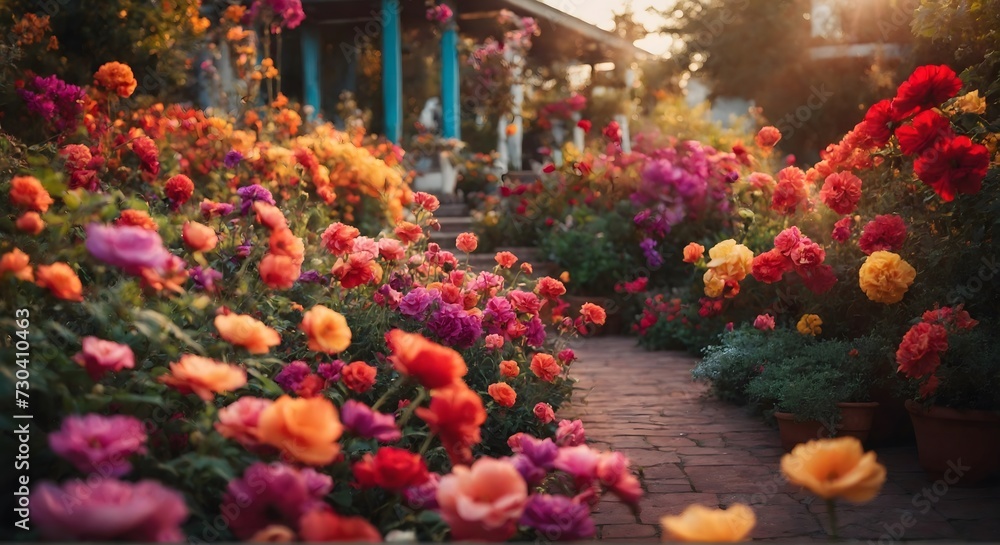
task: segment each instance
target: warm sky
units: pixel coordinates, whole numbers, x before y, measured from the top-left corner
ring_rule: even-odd
[[[545,3],[605,29],[613,29],[613,13],[621,12],[629,0],[543,0]],[[655,6],[660,9],[664,9],[672,3],[667,0],[632,0],[631,4],[637,20],[645,25],[648,30],[653,30],[662,25],[663,19],[646,11],[648,7]],[[666,51],[670,42],[669,37],[658,35],[652,35],[635,43],[636,45],[655,54],[660,54]]]

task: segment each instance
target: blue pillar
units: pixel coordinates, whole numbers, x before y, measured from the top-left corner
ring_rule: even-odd
[[[461,139],[461,116],[459,84],[458,35],[455,23],[450,23],[443,33],[441,41],[442,53],[442,71],[441,80],[442,92],[443,134],[445,138]]]
[[[318,28],[313,25],[306,24],[301,27],[301,54],[303,65],[303,97],[305,105],[314,108],[309,120],[314,119],[320,113],[322,92],[320,74],[321,51]]]
[[[398,0],[382,0],[382,80],[384,107],[385,129],[385,135],[391,142],[399,144],[402,137],[402,105],[403,101],[402,90],[401,40],[400,5]]]

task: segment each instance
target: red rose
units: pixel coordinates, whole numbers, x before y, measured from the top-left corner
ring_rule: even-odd
[[[354,464],[353,468],[356,479],[362,487],[369,487],[376,486],[390,490],[400,490],[425,483],[429,478],[428,469],[421,455],[407,450],[393,447],[381,447],[374,456],[366,454],[360,462]]]
[[[807,269],[799,269],[798,272],[805,286],[811,291],[816,294],[820,294],[824,293],[833,287],[837,283],[837,278],[831,266],[823,264]]]
[[[917,68],[909,78],[898,87],[896,98],[892,99],[891,108],[892,118],[896,121],[901,121],[920,111],[940,106],[945,101],[957,95],[962,86],[962,82],[951,68],[945,65],[926,65]]]
[[[985,146],[973,143],[966,135],[938,140],[932,148],[921,155],[914,163],[914,170],[918,178],[931,187],[944,201],[951,202],[957,193],[974,194],[980,191],[990,163],[990,153]]]
[[[800,208],[808,207],[808,194],[805,184],[805,173],[797,167],[787,167],[778,173],[778,181],[772,196],[771,209],[785,215],[790,215]]]
[[[832,235],[833,240],[843,243],[850,239],[852,221],[851,217],[845,217],[835,223]]]
[[[765,283],[770,284],[781,280],[784,274],[792,269],[792,261],[776,249],[772,249],[753,258],[752,267],[752,274],[756,280]]]
[[[916,115],[911,124],[902,126],[896,129],[896,135],[902,152],[907,155],[919,154],[932,147],[939,138],[950,138],[954,136],[949,120],[933,110],[928,110]]]

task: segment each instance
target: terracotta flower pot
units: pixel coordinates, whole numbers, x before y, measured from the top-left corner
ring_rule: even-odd
[[[869,436],[871,430],[875,412],[880,403],[875,402],[841,402],[836,405],[840,410],[841,419],[837,426],[837,436],[852,436],[858,438],[861,442],[866,442]]]
[[[830,434],[826,427],[819,422],[814,420],[796,421],[794,413],[780,412],[775,412],[774,415],[778,423],[781,445],[786,452],[790,452],[796,445],[807,442],[814,439],[829,437]]]
[[[916,435],[919,461],[921,466],[934,479],[943,479],[950,484],[971,485],[993,474],[1000,474],[1000,413],[977,410],[959,410],[946,407],[933,406],[926,408],[912,400],[906,400],[906,407],[910,414]]]

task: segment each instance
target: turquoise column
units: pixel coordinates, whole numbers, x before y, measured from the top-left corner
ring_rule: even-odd
[[[313,108],[309,120],[313,120],[320,113],[322,92],[320,74],[321,51],[318,28],[313,25],[303,25],[301,32],[301,54],[303,65],[303,97],[305,105]]]
[[[382,80],[384,107],[385,135],[391,142],[399,144],[402,137],[402,106],[403,102],[402,89],[401,40],[400,5],[398,0],[382,0]]]
[[[455,23],[451,22],[444,31],[441,39],[442,55],[442,73],[441,77],[442,95],[443,133],[444,138],[461,138],[461,116],[459,84],[458,32]]]

